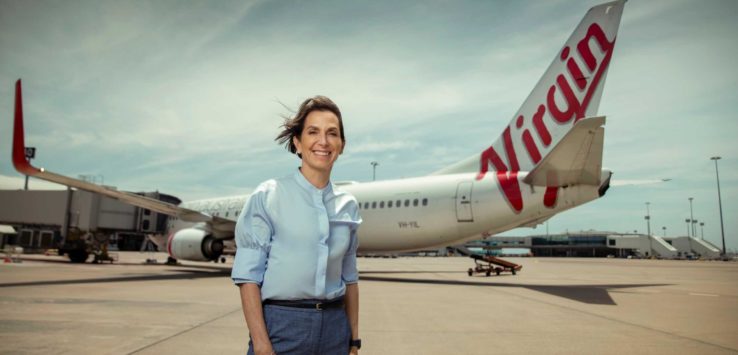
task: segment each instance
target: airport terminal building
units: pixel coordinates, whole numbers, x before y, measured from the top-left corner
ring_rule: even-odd
[[[653,235],[631,234],[623,234],[610,232],[590,231],[582,231],[573,233],[538,235],[519,237],[493,236],[482,240],[473,241],[466,244],[467,248],[481,248],[488,251],[511,249],[528,249],[533,256],[552,257],[655,257],[672,259],[677,258],[701,258],[712,259],[720,257],[720,249],[705,240],[686,236],[680,237],[662,237]]]

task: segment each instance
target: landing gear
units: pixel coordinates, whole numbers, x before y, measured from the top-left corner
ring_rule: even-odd
[[[169,265],[177,265],[178,263],[177,259],[174,258],[170,256],[167,259],[166,264]]]

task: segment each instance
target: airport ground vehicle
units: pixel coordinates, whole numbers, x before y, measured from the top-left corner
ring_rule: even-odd
[[[475,268],[468,268],[468,275],[472,277],[474,273],[483,273],[487,276],[490,276],[493,271],[496,275],[500,275],[503,272],[510,272],[514,275],[523,268],[521,265],[510,262],[503,259],[492,256],[488,256],[473,254],[469,256],[475,260]]]

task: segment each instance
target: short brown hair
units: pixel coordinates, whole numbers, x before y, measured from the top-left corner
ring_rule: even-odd
[[[284,144],[287,150],[301,158],[301,154],[297,154],[293,140],[293,136],[299,139],[304,128],[306,117],[313,111],[328,111],[334,113],[338,119],[341,139],[345,144],[345,138],[341,112],[336,104],[329,98],[325,96],[317,95],[302,102],[296,114],[292,117],[285,117],[284,123],[280,126],[284,128],[275,139],[280,144]]]

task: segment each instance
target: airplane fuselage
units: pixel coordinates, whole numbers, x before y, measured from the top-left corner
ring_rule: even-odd
[[[525,207],[519,213],[510,207],[496,178],[490,174],[479,180],[477,173],[441,175],[372,182],[343,184],[336,187],[354,195],[358,201],[363,221],[358,233],[360,252],[396,252],[429,249],[456,244],[547,219],[554,214],[598,198],[598,186],[588,185],[575,185],[558,189],[555,200],[546,202],[546,188],[522,185],[521,197]],[[249,196],[235,196],[182,203],[184,207],[235,221]],[[168,230],[169,234],[197,225],[172,218]],[[527,173],[518,173],[518,179],[524,179]]]

